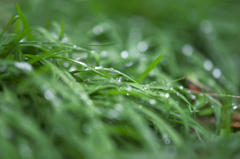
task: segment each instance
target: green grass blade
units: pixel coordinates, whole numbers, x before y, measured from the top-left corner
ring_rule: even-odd
[[[147,76],[150,71],[158,64],[161,59],[162,59],[163,55],[161,55],[146,69],[136,80],[138,83],[141,82],[142,79]]]
[[[25,16],[21,10],[18,4],[16,4],[16,8],[19,15],[21,19],[24,29],[29,29],[30,27],[27,21]]]
[[[9,26],[14,24],[15,22],[19,17],[18,15],[13,15],[8,24],[3,31],[0,36],[0,39],[4,33],[8,28]]]
[[[63,38],[65,30],[64,22],[65,21],[61,20],[61,30],[60,34],[59,39],[60,40]]]
[[[24,31],[20,33],[17,37],[17,39],[12,40],[3,50],[0,54],[0,58],[4,59],[5,58],[7,57],[10,52],[16,45],[16,40],[19,41],[24,37],[26,37],[24,36],[28,34],[27,33],[31,30],[24,30]]]
[[[24,29],[25,30],[30,30],[30,27],[25,16],[21,10],[18,4],[16,4],[16,8],[22,22]],[[28,34],[28,38],[31,39],[32,39],[32,36],[30,31]]]

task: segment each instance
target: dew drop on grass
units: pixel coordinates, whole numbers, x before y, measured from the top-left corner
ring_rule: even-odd
[[[150,99],[149,103],[150,101],[150,104],[154,105],[156,102],[154,99]]]
[[[101,35],[102,34],[104,30],[102,26],[100,25],[98,25],[94,27],[92,31],[94,35]]]
[[[170,87],[171,92],[173,89],[173,87]]]
[[[169,93],[166,93],[165,96],[167,98],[171,97],[170,96]]]
[[[122,82],[122,79],[124,78],[121,77],[117,78],[117,80],[118,82]]]
[[[90,134],[92,132],[92,128],[87,124],[84,124],[82,127],[82,131],[86,134]]]
[[[54,100],[55,98],[55,94],[49,89],[47,89],[44,93],[44,97],[48,100]]]
[[[87,103],[87,105],[92,105],[92,100],[88,100]]]
[[[68,43],[68,39],[65,37],[64,36],[61,40],[61,42],[66,43]]]
[[[213,68],[213,64],[212,63],[210,60],[206,60],[204,63],[204,69],[208,71],[209,71]]]
[[[23,158],[32,158],[32,151],[30,147],[26,144],[21,144],[19,147],[19,149],[20,153]]]
[[[148,49],[148,47],[147,43],[143,42],[139,42],[137,46],[137,47],[139,51],[144,52]]]
[[[200,28],[203,33],[208,34],[212,32],[213,30],[213,28],[211,22],[207,20],[203,20],[200,24]]]
[[[123,58],[127,58],[128,56],[128,52],[127,51],[123,51],[122,53],[121,51],[121,57]]]
[[[98,69],[102,69],[104,68],[100,65],[95,67],[96,71]]]
[[[233,108],[234,110],[238,108],[238,106],[234,104],[233,103]]]
[[[125,64],[127,68],[128,67],[129,67],[133,65],[135,63],[131,62],[129,62]]]
[[[16,67],[23,70],[30,71],[32,70],[32,67],[29,63],[25,62],[15,62],[15,67]]]
[[[221,74],[221,70],[217,68],[215,69],[214,69],[212,73],[213,77],[217,79],[220,78]]]
[[[127,93],[127,96],[129,96],[129,93]]]
[[[99,54],[104,58],[108,57],[107,56],[107,52],[105,51],[103,51]]]
[[[184,45],[182,49],[182,53],[186,56],[191,56],[193,52],[193,49],[191,45],[187,44],[185,45]]]
[[[114,69],[112,68],[110,68],[110,71],[114,71]]]
[[[184,86],[179,86],[179,90],[180,88],[182,91],[183,87]]]
[[[171,142],[172,141],[168,138],[164,140],[165,144],[170,144]]]
[[[126,89],[126,90],[130,92],[132,89],[132,88],[129,84]]]
[[[191,95],[191,99],[195,100],[196,98],[196,96],[195,95]]]
[[[176,95],[179,96],[180,95],[179,92],[176,92]]]
[[[74,66],[71,66],[69,69],[70,73],[72,71],[74,71],[78,69]]]
[[[77,45],[73,45],[73,48],[77,48]]]
[[[118,104],[115,105],[115,110],[119,112],[121,112],[123,110],[123,106],[122,105],[118,103]]]
[[[141,109],[142,109],[142,105],[139,105],[138,108]]]

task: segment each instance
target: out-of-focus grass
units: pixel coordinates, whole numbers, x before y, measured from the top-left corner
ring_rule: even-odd
[[[19,1],[21,8],[15,9],[13,2],[3,0],[0,9],[1,34],[13,15],[12,25],[7,28],[0,40],[0,147],[0,158],[142,158],[236,158],[240,157],[238,128],[232,129],[236,122],[231,120],[233,114],[238,120],[238,97],[219,96],[220,94],[239,95],[239,52],[238,38],[239,32],[238,12],[239,1],[192,1],[188,0],[182,1],[173,0],[169,1],[142,0],[122,1],[117,2],[109,0],[96,1],[92,0],[86,1],[34,0],[36,1]]]

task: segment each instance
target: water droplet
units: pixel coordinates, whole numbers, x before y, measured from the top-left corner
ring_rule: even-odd
[[[129,67],[133,65],[135,63],[131,62],[129,62],[125,64],[128,68]]]
[[[122,82],[123,78],[124,77],[119,77],[118,82]]]
[[[176,92],[176,95],[179,96],[180,95],[179,92]]]
[[[77,69],[75,66],[71,66],[69,69],[70,72],[77,70]]]
[[[123,110],[123,106],[122,105],[118,103],[118,104],[115,105],[115,110],[119,112],[121,112]]]
[[[66,68],[69,67],[70,63],[68,61],[64,61],[63,66],[64,67]]]
[[[212,73],[213,77],[217,79],[220,78],[221,74],[221,70],[217,68],[215,69],[214,69]]]
[[[101,35],[102,34],[104,30],[102,26],[100,25],[98,25],[94,27],[92,31],[94,35]]]
[[[92,103],[92,100],[88,100],[87,103],[87,105],[92,105],[93,101]]]
[[[182,91],[183,87],[184,86],[179,86],[179,90],[180,88]]]
[[[126,90],[130,92],[132,89],[132,88],[129,84],[126,89]]]
[[[168,138],[164,140],[165,144],[170,144],[171,142],[172,141]]]
[[[68,43],[68,39],[65,37],[64,36],[61,40],[61,42],[66,43]]]
[[[77,48],[77,45],[73,45],[73,48]]]
[[[20,153],[23,158],[31,158],[32,156],[32,151],[30,147],[26,144],[21,144],[19,147],[19,149]]]
[[[203,33],[208,34],[212,32],[213,30],[213,28],[211,22],[207,20],[203,20],[200,24],[200,28]]]
[[[143,88],[142,90],[146,90],[148,88],[144,87]]]
[[[182,49],[182,53],[186,56],[191,56],[193,52],[193,49],[191,45],[187,44],[185,45],[184,45]]]
[[[127,96],[129,96],[129,93],[127,93]]]
[[[55,99],[55,95],[52,90],[48,89],[44,92],[44,97],[48,100],[54,100]]]
[[[207,60],[204,62],[204,66],[205,70],[210,71],[213,67],[213,65],[211,61],[210,60]]]
[[[29,63],[25,62],[15,62],[15,67],[16,67],[23,70],[30,71],[32,70],[32,67]]]
[[[127,51],[123,51],[122,53],[121,51],[121,57],[123,58],[127,58],[128,56],[128,52]]]
[[[167,98],[171,97],[170,96],[169,93],[166,93],[165,96]]]
[[[196,96],[195,95],[191,95],[191,99],[195,100],[196,98]]]
[[[114,71],[114,69],[112,68],[110,68],[110,71]]]
[[[211,105],[212,108],[215,106]]]
[[[150,99],[149,103],[150,101],[150,104],[154,105],[156,102],[154,99]]]
[[[137,46],[137,47],[139,51],[144,52],[148,49],[148,47],[147,43],[143,42],[139,42]]]
[[[233,107],[234,110],[238,108],[237,104],[236,106],[235,104]]]
[[[87,95],[83,93],[81,93],[80,96],[83,100],[86,100],[87,99]]]
[[[98,66],[96,66],[95,69],[102,69],[104,68],[100,65]]]
[[[102,51],[100,54],[103,58],[107,57],[107,52],[106,51]]]
[[[138,108],[141,109],[142,109],[142,105],[139,105]]]
[[[82,131],[86,134],[90,134],[92,132],[92,128],[87,124],[84,124],[82,127]]]
[[[170,87],[171,92],[173,89],[173,87]]]

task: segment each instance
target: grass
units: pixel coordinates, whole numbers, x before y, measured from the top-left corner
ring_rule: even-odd
[[[186,7],[178,7],[180,2],[174,0],[167,2],[139,0],[137,6],[135,0],[128,2],[120,3],[104,0],[103,2],[89,1],[19,1],[21,8],[5,2],[0,9],[6,16],[0,18],[4,23],[0,29],[0,157],[8,159],[21,158],[77,158],[211,158],[240,158],[238,115],[239,111],[239,75],[237,71],[239,67],[238,44],[236,40],[239,33],[238,29],[239,23],[228,17],[232,14],[238,14],[237,2],[228,3],[221,1],[203,1],[199,2],[185,1]],[[11,15],[7,15],[6,8]],[[138,16],[129,16],[136,13]],[[78,6],[82,6],[80,12]]]

